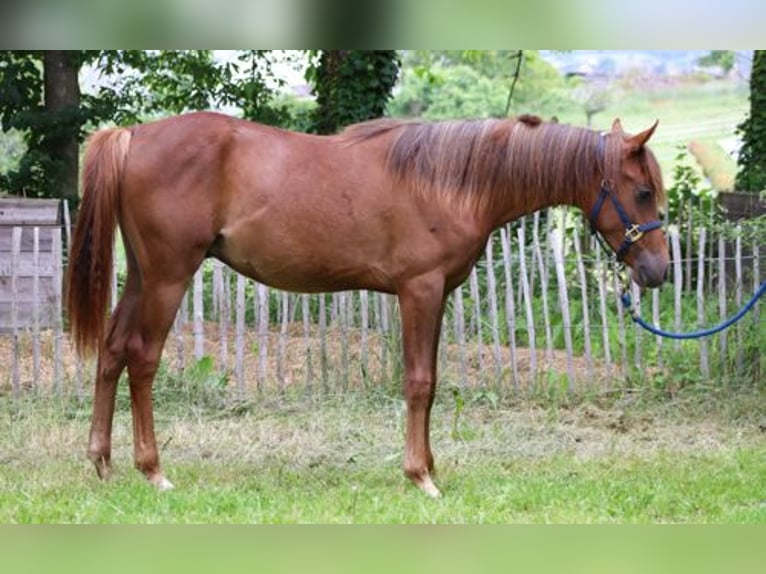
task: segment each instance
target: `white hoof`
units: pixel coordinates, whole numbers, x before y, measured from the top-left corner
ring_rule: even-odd
[[[156,475],[148,480],[156,487],[158,491],[166,491],[174,489],[174,485],[166,478],[162,475]]]
[[[424,493],[433,498],[437,498],[441,497],[441,493],[437,487],[436,487],[431,478],[427,473],[426,475],[416,480],[415,479],[415,483]]]

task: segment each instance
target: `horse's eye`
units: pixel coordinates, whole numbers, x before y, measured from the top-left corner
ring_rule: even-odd
[[[639,203],[647,203],[651,201],[653,197],[653,193],[651,188],[647,186],[639,186],[636,191],[636,201]]]

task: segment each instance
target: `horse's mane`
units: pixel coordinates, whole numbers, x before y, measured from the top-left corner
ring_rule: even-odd
[[[623,151],[618,138],[609,136],[599,152],[599,133],[591,129],[544,121],[535,116],[524,115],[514,119],[491,119],[432,122],[380,119],[350,126],[340,136],[350,143],[366,140],[386,134],[393,134],[388,153],[388,165],[399,181],[422,193],[438,193],[477,205],[489,202],[498,194],[515,193],[558,200],[580,193],[597,193],[597,188],[591,189],[598,169],[608,179],[617,180]],[[639,159],[643,169],[648,173],[658,201],[664,201],[664,191],[659,167],[650,150],[642,149]]]

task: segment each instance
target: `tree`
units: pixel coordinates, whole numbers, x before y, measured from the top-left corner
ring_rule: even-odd
[[[750,82],[750,106],[749,115],[739,127],[739,132],[742,138],[742,143],[738,159],[738,171],[736,179],[736,188],[742,191],[759,192],[766,190],[766,50],[755,50],[753,56],[753,63]]]
[[[412,69],[406,69],[403,74],[401,89],[392,103],[391,108],[392,115],[411,117],[419,117],[430,120],[463,118],[500,117],[504,115],[508,90],[502,83],[494,81],[468,65],[460,64],[443,68],[437,65],[428,73],[424,74]]]
[[[584,82],[573,90],[573,97],[582,107],[585,114],[587,127],[592,127],[593,123],[593,117],[607,108],[610,100],[610,94],[608,84],[604,83],[590,82]]]
[[[73,51],[1,51],[0,56],[0,121],[4,132],[14,129],[23,134],[27,149],[20,160],[18,168],[1,176],[0,185],[19,195],[61,197],[76,200],[77,188],[78,143],[84,118],[80,105],[78,74],[86,53]]]
[[[103,50],[97,51],[0,51],[0,122],[4,131],[15,130],[23,134],[26,149],[17,167],[0,175],[0,186],[15,194],[34,197],[65,197],[75,207],[78,199],[78,168],[79,146],[86,132],[105,122],[124,124],[133,123],[150,117],[221,106],[238,106],[250,118],[277,121],[266,112],[271,92],[262,74],[256,73],[256,62],[264,59],[262,53],[250,54],[252,61],[249,79],[241,80],[236,63],[215,61],[211,51],[188,50],[178,51]],[[79,76],[85,65],[99,71],[101,82],[94,95],[80,93]]]
[[[391,115],[414,116],[432,119],[479,117],[501,117],[520,113],[557,114],[572,105],[565,79],[535,51],[525,50],[520,58],[518,50],[502,51],[423,51],[405,52],[403,62],[400,88],[390,107]]]
[[[289,112],[285,104],[280,104],[275,98],[274,88],[269,87],[270,81],[280,88],[285,84],[273,71],[272,62],[269,57],[270,51],[262,50],[244,50],[238,52],[236,59],[241,66],[234,67],[228,66],[220,79],[222,92],[221,97],[222,102],[242,110],[242,116],[246,119],[263,123],[282,126],[289,122]],[[244,76],[236,78],[237,72],[242,72],[244,68]]]
[[[321,134],[331,134],[352,123],[382,116],[397,79],[399,70],[399,58],[396,51],[388,50],[363,51],[359,50],[331,50],[327,51],[314,52],[306,76],[313,85],[316,96],[317,106],[312,115],[312,124],[311,131]]]
[[[712,50],[707,54],[698,59],[698,63],[702,66],[718,66],[726,73],[730,72],[733,68],[735,63],[735,55],[734,51],[728,50]]]

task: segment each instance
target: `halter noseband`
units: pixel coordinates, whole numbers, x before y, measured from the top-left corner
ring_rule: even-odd
[[[623,242],[615,252],[616,261],[622,261],[631,246],[642,238],[645,233],[662,227],[662,221],[656,220],[639,224],[633,223],[612,189],[607,179],[603,177],[598,197],[590,213],[590,219],[591,233],[595,235],[601,244],[606,248],[605,241],[596,226],[598,217],[607,198],[611,200],[613,206],[625,228],[625,234]],[[605,135],[600,133],[598,145],[599,160],[603,166],[605,151]]]

